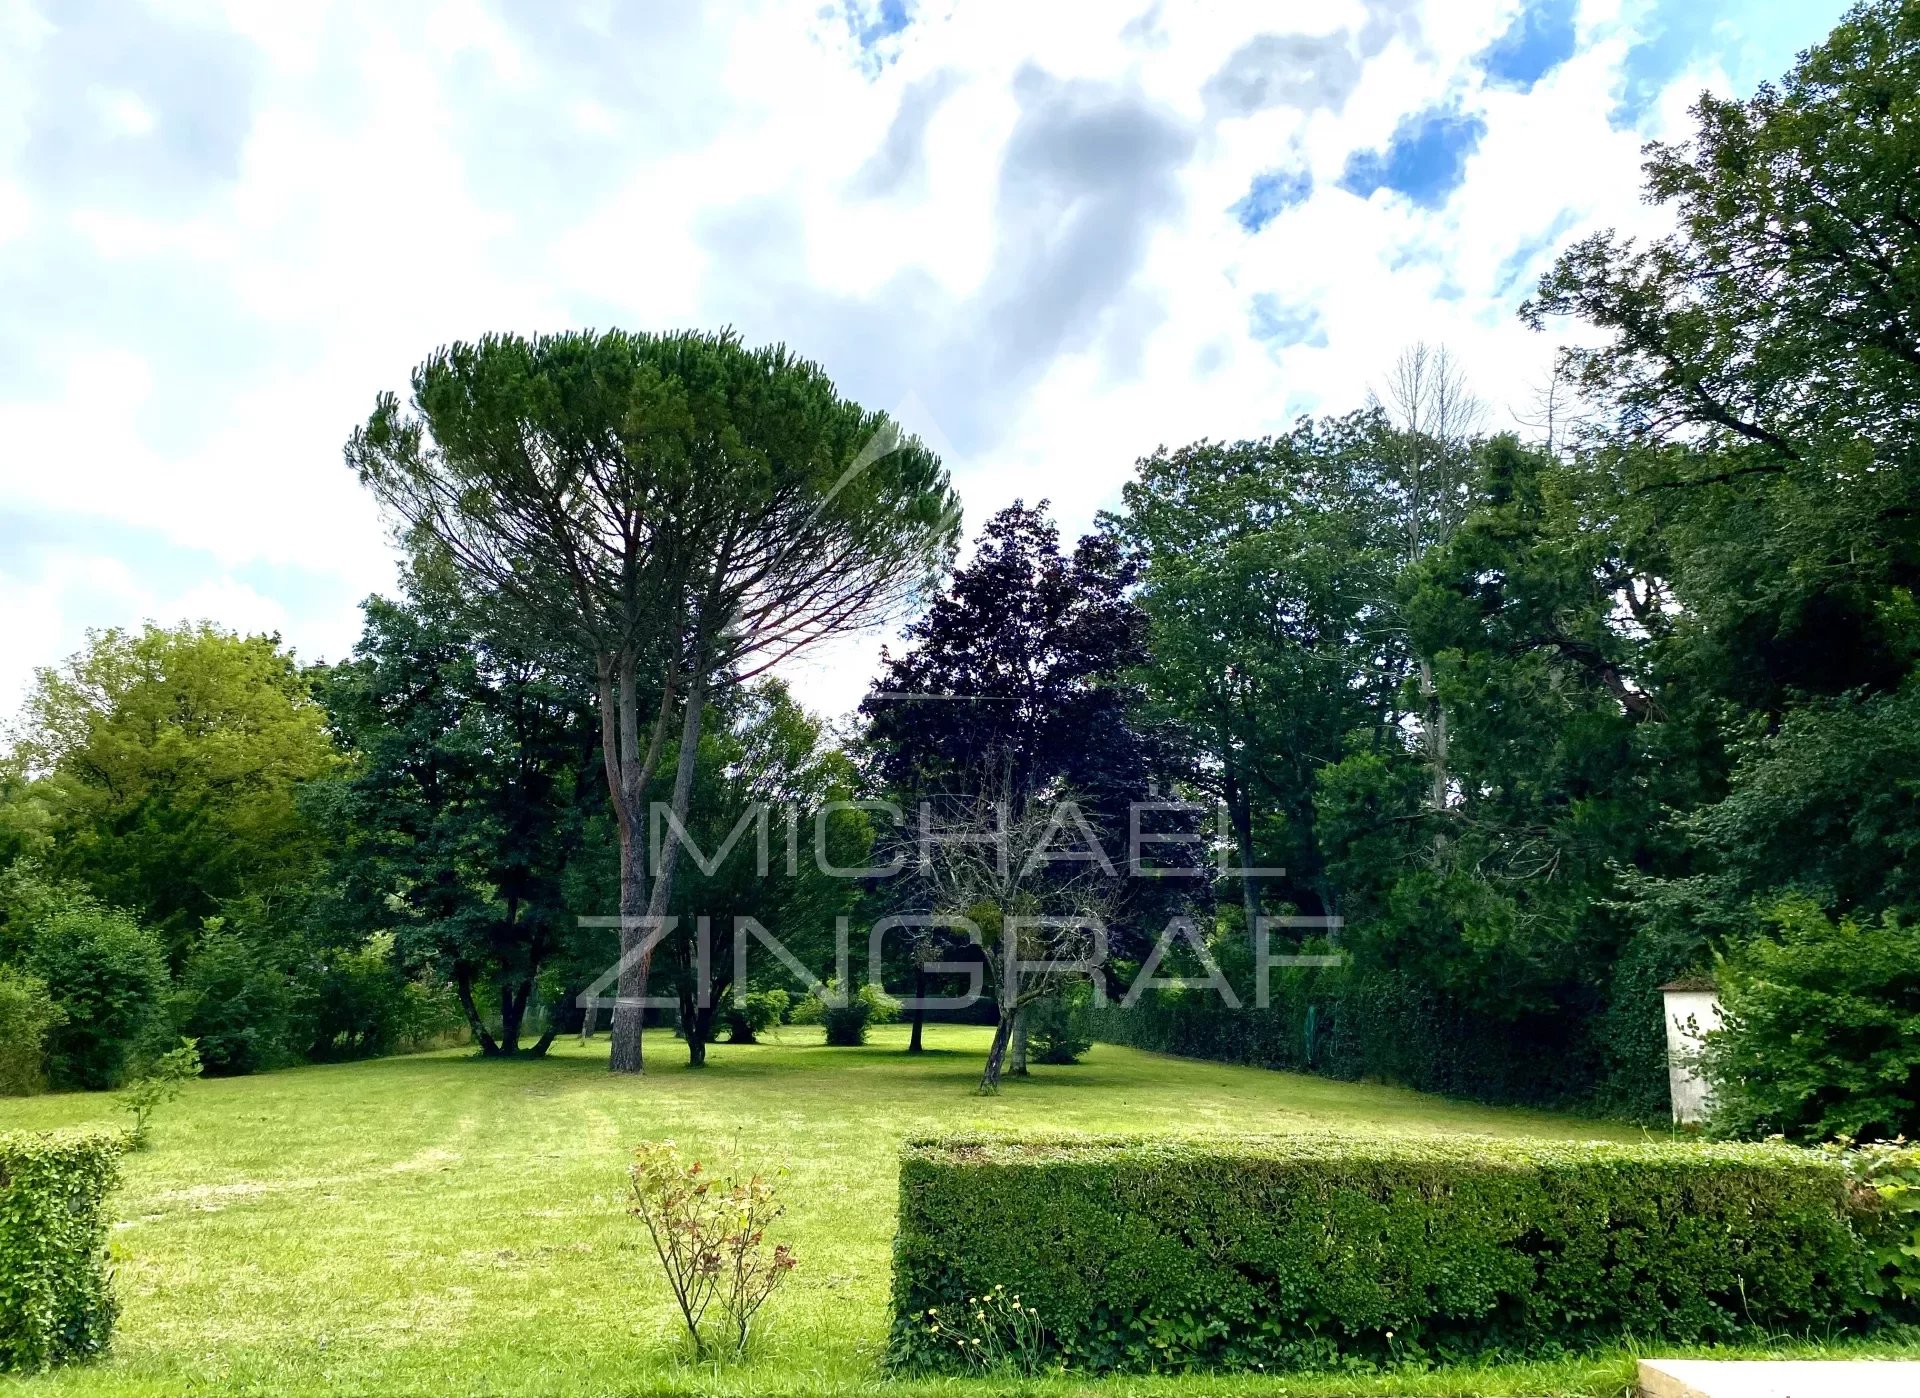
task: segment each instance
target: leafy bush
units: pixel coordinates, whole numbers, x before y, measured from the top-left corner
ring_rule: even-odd
[[[1060,1065],[1076,1064],[1093,1043],[1090,1018],[1091,988],[1082,983],[1070,987],[1060,995],[1036,1001],[1027,1008],[1029,1058],[1034,1063]]]
[[[99,1090],[119,1086],[132,1064],[159,1047],[168,1033],[168,973],[160,942],[153,932],[124,913],[84,902],[52,914],[35,932],[26,968],[44,981],[65,1019],[48,1034],[48,1068],[55,1085]]]
[[[107,1224],[100,1207],[116,1181],[125,1138],[120,1132],[87,1131],[0,1134],[0,1369],[32,1372],[101,1353],[105,1348],[118,1310],[110,1290],[106,1253]]]
[[[1089,1371],[1290,1368],[1445,1361],[1495,1353],[1547,1355],[1634,1338],[1688,1344],[1842,1324],[1875,1309],[1872,1258],[1850,1224],[1847,1180],[1839,1163],[1784,1145],[1582,1144],[1450,1138],[1424,1142],[1304,1137],[1197,1140],[932,1141],[911,1145],[903,1160],[893,1286],[892,1360],[905,1369],[954,1368],[954,1355],[929,1325],[996,1287],[1026,1299],[1054,1362]]]
[[[450,985],[427,974],[409,980],[396,963],[392,933],[377,933],[355,948],[336,950],[321,963],[303,968],[296,981],[292,1019],[305,1057],[314,1061],[333,1061],[369,1057],[428,1045],[460,1029],[466,1022]]]
[[[1841,1136],[1867,1140],[1920,1135],[1920,924],[1903,925],[1893,913],[1878,922],[1834,921],[1809,899],[1791,898],[1772,908],[1765,933],[1721,959],[1717,976],[1724,1026],[1708,1037],[1703,1065],[1714,1086],[1713,1126],[1719,1133],[1740,1136],[1780,1134],[1809,1143]]]
[[[210,920],[206,933],[183,967],[175,997],[175,1028],[197,1042],[205,1071],[213,1076],[246,1074],[279,1065],[290,1057],[286,1042],[289,1026],[290,1004],[285,974],[261,958],[245,939]]]
[[[834,1046],[859,1046],[865,1043],[869,1025],[893,1022],[899,1018],[900,1004],[879,986],[868,981],[847,997],[845,1006],[825,1005],[821,1016],[826,1032],[826,1044]]]
[[[779,1024],[787,1012],[791,996],[783,988],[749,993],[736,999],[730,998],[725,1013],[731,1042],[745,1044],[757,1043],[758,1036]]]
[[[792,1250],[784,1243],[767,1250],[766,1230],[784,1214],[771,1182],[758,1173],[742,1180],[715,1181],[697,1161],[687,1163],[672,1141],[644,1143],[636,1148],[630,1172],[630,1212],[646,1226],[696,1352],[704,1354],[708,1345],[702,1326],[709,1307],[718,1301],[735,1354],[746,1351],[755,1316],[797,1262]]]
[[[1896,1307],[1920,1308],[1920,1149],[1900,1139],[1858,1146],[1844,1138],[1824,1145],[1821,1150],[1840,1162],[1854,1191],[1854,1220],[1879,1268],[1878,1280],[1881,1291]]]
[[[178,1098],[187,1082],[199,1076],[202,1070],[202,1061],[194,1040],[184,1038],[177,1047],[161,1055],[134,1074],[118,1096],[122,1106],[134,1116],[134,1122],[128,1133],[129,1149],[144,1149],[148,1142],[151,1119],[158,1107]]]
[[[865,1044],[869,1026],[894,1022],[900,1015],[900,1004],[879,986],[869,982],[847,996],[847,1003],[841,1007],[829,1003],[829,997],[838,998],[837,979],[829,979],[821,989],[800,997],[794,1005],[791,1022],[798,1024],[821,1024],[825,1026],[827,1044],[834,1046],[859,1046]]]
[[[26,1095],[42,1090],[45,1084],[46,1039],[50,1030],[64,1021],[64,1014],[51,998],[43,980],[0,965],[0,1095]]]

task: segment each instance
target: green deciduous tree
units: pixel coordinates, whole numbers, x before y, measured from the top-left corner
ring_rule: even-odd
[[[1249,931],[1271,895],[1301,911],[1333,917],[1340,913],[1340,892],[1329,880],[1315,835],[1314,791],[1318,770],[1340,760],[1355,729],[1387,730],[1409,662],[1392,608],[1394,576],[1403,552],[1383,456],[1388,430],[1379,415],[1367,413],[1317,424],[1303,420],[1288,436],[1234,444],[1202,443],[1145,459],[1123,491],[1124,510],[1111,524],[1140,565],[1139,604],[1149,619],[1152,662],[1141,675],[1156,712],[1174,721],[1200,759],[1199,779],[1225,806],[1240,868],[1285,868],[1266,888],[1251,872],[1239,876],[1239,902]]]
[[[21,718],[16,754],[36,777],[35,794],[44,804],[49,841],[42,856],[50,872],[80,880],[108,904],[139,910],[161,936],[175,966],[183,962],[203,921],[232,900],[298,889],[312,868],[317,848],[297,806],[301,785],[332,770],[338,759],[321,710],[293,659],[273,636],[240,637],[207,625],[90,632],[87,647],[63,666],[40,671]]]
[[[597,799],[596,738],[589,688],[539,650],[477,624],[443,576],[415,572],[405,601],[368,600],[364,633],[352,657],[329,673],[323,694],[356,763],[321,805],[333,842],[329,869],[346,907],[366,926],[391,927],[404,964],[431,967],[455,988],[475,1040],[487,1055],[520,1053],[523,1027],[546,963],[566,944],[575,917],[565,898],[569,865],[582,848],[588,802]],[[558,1026],[551,1016],[531,1052],[544,1052]]]

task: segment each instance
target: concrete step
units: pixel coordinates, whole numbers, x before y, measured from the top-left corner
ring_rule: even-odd
[[[1920,1398],[1920,1361],[1886,1360],[1797,1360],[1763,1361],[1666,1359],[1639,1361],[1638,1390],[1642,1398]]]

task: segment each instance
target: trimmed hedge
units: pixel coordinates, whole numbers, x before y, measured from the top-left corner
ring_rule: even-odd
[[[0,1370],[39,1371],[56,1364],[91,1357],[105,1350],[118,1309],[110,1290],[102,1200],[117,1182],[126,1134],[92,1129],[54,1132],[0,1134]]]
[[[1496,1104],[1558,1107],[1627,1106],[1649,1116],[1642,1102],[1653,1102],[1658,1120],[1667,1120],[1665,1037],[1651,1069],[1639,1064],[1632,1075],[1609,1075],[1593,1030],[1597,1006],[1568,1002],[1547,1011],[1502,1018],[1473,1011],[1417,978],[1388,970],[1340,968],[1279,970],[1271,976],[1269,1006],[1255,1009],[1252,983],[1244,976],[1234,978],[1244,1006],[1233,1010],[1211,991],[1155,989],[1127,1009],[1114,1004],[1088,1012],[1095,1040],[1181,1056],[1352,1080],[1381,1079],[1424,1091]],[[1662,1033],[1658,994],[1641,1007],[1656,1034]],[[1644,1091],[1624,1080],[1646,1078]]]
[[[1841,1165],[1786,1146],[1572,1144],[1456,1137],[1426,1141],[1293,1137],[1183,1140],[1090,1138],[1031,1141],[952,1139],[911,1143],[904,1152],[893,1284],[892,1363],[908,1370],[963,1368],[986,1297],[1036,1319],[1042,1336],[1024,1362],[1083,1370],[1292,1369],[1347,1363],[1441,1362],[1480,1356],[1546,1356],[1633,1339],[1693,1343],[1841,1325],[1872,1312],[1870,1260],[1850,1221]]]

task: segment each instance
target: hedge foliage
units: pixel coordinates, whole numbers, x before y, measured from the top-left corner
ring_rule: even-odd
[[[1072,1139],[1045,1141],[946,1140],[910,1143],[904,1155],[894,1268],[892,1362],[908,1370],[961,1368],[978,1346],[982,1297],[1002,1296],[1036,1315],[1046,1362],[1077,1370],[1290,1369],[1349,1363],[1443,1362],[1478,1356],[1545,1356],[1634,1339],[1690,1343],[1823,1328],[1875,1312],[1874,1266],[1849,1220],[1847,1184],[1840,1164],[1787,1146],[1517,1142],[1471,1138],[1413,1141],[1288,1136],[1210,1140]]]
[[[1593,1035],[1590,1014],[1559,1010],[1502,1018],[1475,1011],[1413,977],[1377,969],[1341,969],[1274,971],[1266,1008],[1255,1008],[1252,982],[1228,970],[1244,1003],[1236,1010],[1208,990],[1154,990],[1126,1009],[1115,1003],[1088,1013],[1093,1038],[1151,1051],[1351,1080],[1380,1079],[1426,1091],[1498,1104],[1557,1107],[1590,1106],[1598,1102],[1665,1119],[1665,1040],[1660,1037],[1658,1056],[1625,1077],[1644,1078],[1652,1087],[1631,1093],[1608,1072],[1607,1056]],[[1656,1038],[1662,1034],[1659,995],[1650,987],[1641,1009]],[[1552,1074],[1539,1071],[1542,1062],[1555,1064]]]
[[[125,1133],[94,1130],[0,1133],[0,1370],[35,1371],[100,1353],[106,1347],[118,1309],[110,1291],[103,1200],[118,1179]]]

